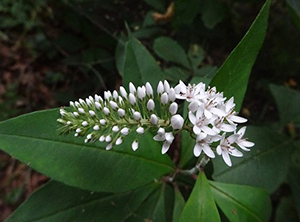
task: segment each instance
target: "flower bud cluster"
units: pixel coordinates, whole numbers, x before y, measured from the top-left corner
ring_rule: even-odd
[[[132,83],[130,83],[128,92],[122,85],[117,93],[116,89],[113,92],[109,91],[104,92],[104,97],[96,95],[74,102],[70,102],[71,111],[67,111],[63,108],[60,109],[61,118],[57,120],[62,124],[61,131],[63,133],[74,132],[74,136],[79,137],[85,137],[85,143],[98,141],[106,143],[106,149],[110,150],[113,146],[122,144],[125,137],[130,134],[135,134],[135,138],[132,142],[132,148],[134,151],[138,149],[140,136],[147,131],[152,131],[157,133],[153,138],[156,141],[162,141],[162,154],[166,153],[169,149],[175,138],[175,134],[182,130],[186,130],[190,132],[191,136],[196,139],[194,149],[194,154],[197,158],[202,152],[210,158],[214,158],[216,153],[222,156],[226,164],[231,166],[231,161],[229,155],[239,157],[243,155],[236,147],[240,147],[243,151],[249,151],[248,147],[252,147],[254,143],[247,141],[243,138],[246,128],[244,127],[237,131],[237,124],[246,122],[248,120],[238,116],[234,110],[235,106],[233,98],[226,100],[222,93],[217,92],[215,87],[206,89],[205,84],[201,83],[194,85],[190,84],[186,85],[181,81],[174,89],[166,80],[158,83],[155,93],[150,83],[137,87]],[[178,106],[175,99],[181,99],[187,101],[188,105],[188,115],[185,121],[181,115],[177,114]]]
[[[175,89],[171,87],[167,81],[159,82],[156,95],[154,95],[154,91],[150,83],[137,87],[132,83],[129,84],[129,92],[122,85],[118,91],[105,91],[103,97],[96,95],[74,102],[70,102],[71,112],[66,111],[63,107],[60,110],[61,117],[57,120],[63,125],[61,129],[61,133],[75,132],[74,137],[85,137],[85,143],[98,141],[107,143],[106,147],[107,151],[115,145],[120,145],[126,136],[133,132],[136,136],[135,140],[132,143],[132,149],[137,151],[139,144],[139,137],[148,130],[155,131],[159,129],[164,129],[164,132],[159,140],[154,137],[154,140],[165,141],[162,151],[164,153],[168,150],[174,138],[173,133],[179,130],[183,127],[184,120],[181,115],[177,114],[178,105],[175,101]]]

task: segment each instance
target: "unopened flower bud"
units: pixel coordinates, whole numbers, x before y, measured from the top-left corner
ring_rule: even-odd
[[[67,113],[64,109],[60,109],[60,115],[63,116]]]
[[[107,135],[105,139],[105,142],[110,142],[112,139],[110,135]]]
[[[100,103],[99,102],[95,102],[95,105],[98,110],[100,110],[102,107]]]
[[[150,117],[150,122],[155,125],[157,125],[158,121],[158,117],[154,114],[153,113]]]
[[[171,115],[175,115],[177,112],[178,108],[178,104],[175,102],[174,102],[170,105],[169,110],[169,111]]]
[[[153,89],[150,83],[148,81],[146,84],[146,92],[149,97],[153,95]]]
[[[147,104],[147,108],[149,111],[153,111],[155,107],[155,104],[153,100],[151,99],[150,98]]]
[[[112,129],[113,132],[118,132],[119,131],[119,127],[117,126],[113,126]]]
[[[127,93],[124,87],[122,86],[120,86],[120,92],[121,96],[125,98],[126,100],[127,98]]]
[[[106,124],[106,120],[104,119],[100,119],[99,121],[101,125],[105,125]]]
[[[79,113],[77,112],[73,112],[73,115],[76,117],[80,116],[79,115]]]
[[[170,89],[170,86],[167,80],[164,80],[164,91],[168,93]]]
[[[132,104],[130,105],[135,105],[136,101],[136,97],[131,93],[129,95],[129,102]]]
[[[87,126],[88,124],[88,122],[87,121],[83,121],[82,124],[82,126]]]
[[[129,84],[129,92],[133,94],[136,92],[136,89],[133,83],[131,81]]]
[[[145,88],[143,87],[138,87],[137,90],[137,96],[141,101],[145,96],[146,95]]]
[[[88,134],[86,138],[89,140],[92,139],[92,134]]]
[[[84,109],[82,108],[78,108],[78,112],[81,113],[85,113]]]
[[[135,111],[133,114],[133,118],[138,121],[141,119],[141,114],[139,112]]]
[[[188,107],[189,111],[194,112],[198,109],[199,106],[199,102],[197,100],[193,100],[189,105]]]
[[[110,99],[112,96],[111,92],[109,91],[105,91],[104,94],[104,99],[106,100],[110,100]]]
[[[161,81],[158,83],[157,92],[158,94],[162,94],[164,90],[164,86],[162,82]]]
[[[163,128],[159,128],[157,132],[157,134],[161,136],[165,134],[165,129]]]
[[[117,100],[118,96],[119,96],[116,90],[114,90],[112,95],[113,95],[114,100]]]
[[[93,130],[98,131],[100,129],[99,125],[95,125],[93,128]]]
[[[138,148],[138,141],[136,140],[132,143],[132,147],[133,151],[136,151]]]
[[[92,101],[88,98],[86,98],[86,103],[89,107],[90,106],[92,105]]]
[[[116,143],[116,145],[120,145],[123,141],[122,137],[119,137],[116,141],[115,145]]]
[[[79,101],[79,102],[81,105],[85,105],[86,104],[84,100],[80,98]]]
[[[89,109],[89,113],[91,116],[95,116],[96,115],[94,111],[90,110]]]
[[[165,92],[164,92],[161,97],[161,103],[164,105],[168,103],[168,94]]]
[[[100,142],[104,142],[106,137],[103,135],[101,136],[100,136],[99,140]]]
[[[183,127],[184,121],[184,120],[181,115],[177,114],[171,117],[171,123],[172,127],[174,130],[179,129],[181,129]]]
[[[116,108],[118,108],[118,107],[117,103],[113,101],[109,101],[110,105],[114,111]]]
[[[144,132],[144,128],[142,127],[138,127],[136,130],[137,133],[139,134],[143,134]]]
[[[69,104],[71,107],[75,107],[75,105],[73,101],[70,101]]]
[[[129,129],[126,127],[125,127],[121,130],[121,134],[126,135],[130,134],[129,133]]]
[[[109,109],[106,107],[105,108],[104,106],[103,111],[105,115],[109,115],[110,113]]]
[[[111,143],[110,143],[106,146],[106,150],[110,150],[111,149],[113,144]]]
[[[83,131],[79,128],[77,128],[76,131],[76,133],[79,133]]]
[[[121,118],[125,116],[125,110],[121,108],[118,109],[118,114]]]
[[[175,92],[174,88],[170,88],[169,93],[168,91],[169,95],[169,101],[174,102],[176,98]]]

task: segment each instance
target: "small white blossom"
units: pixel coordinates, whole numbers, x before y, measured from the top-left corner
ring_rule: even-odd
[[[94,111],[93,110],[89,110],[89,114],[92,116],[95,116],[96,115]]]
[[[115,126],[112,127],[112,131],[114,132],[118,132],[119,131],[119,127],[115,125]]]
[[[101,125],[105,125],[106,124],[106,120],[104,119],[100,119],[99,122]]]
[[[176,98],[176,96],[174,88],[170,88],[169,93],[168,91],[169,97],[169,101],[174,102]]]
[[[73,115],[76,117],[80,116],[79,115],[79,113],[77,112],[73,112]]]
[[[137,133],[139,134],[143,134],[144,132],[144,128],[142,127],[138,127],[136,130]]]
[[[101,136],[100,136],[99,140],[100,142],[104,142],[106,137],[103,135]]]
[[[196,117],[192,112],[189,112],[189,118],[191,122],[194,126],[193,125],[193,130],[196,135],[201,134],[199,133],[203,132],[210,135],[215,135],[218,133],[215,131],[207,125],[211,123],[211,121],[204,117],[203,114],[204,110],[199,108],[196,113]]]
[[[103,111],[105,115],[109,115],[110,114],[110,110],[106,107],[105,108],[104,106]]]
[[[151,97],[153,94],[153,89],[150,83],[148,81],[146,84],[146,92],[149,97]]]
[[[93,130],[98,131],[100,129],[99,125],[95,125],[93,128]]]
[[[122,137],[121,137],[117,138],[117,139],[115,144],[118,145],[122,144],[123,140]]]
[[[161,102],[164,106],[165,105],[168,103],[168,94],[165,92],[164,92],[161,97]]]
[[[111,106],[113,110],[117,109],[118,107],[117,103],[113,101],[109,101],[110,105]]]
[[[104,99],[107,100],[111,100],[109,99],[113,96],[112,95],[110,91],[104,91]]]
[[[169,93],[170,87],[170,86],[167,80],[164,80],[164,91],[168,93]]]
[[[79,133],[83,131],[79,128],[77,128],[76,131],[76,133]]]
[[[116,100],[117,100],[119,95],[118,94],[116,90],[114,90],[112,94],[115,101]]]
[[[253,147],[255,144],[252,142],[248,141],[244,138],[243,137],[245,133],[246,129],[246,126],[243,127],[237,132],[238,137],[236,141],[235,142],[239,147],[245,151],[249,151],[251,150],[246,147]]]
[[[82,108],[78,108],[78,112],[81,113],[85,113],[84,109]]]
[[[129,95],[129,102],[132,104],[130,105],[135,105],[136,101],[136,97],[131,93]]]
[[[120,132],[122,133],[120,134],[127,135],[129,134],[129,129],[126,127],[124,127]]]
[[[112,138],[110,135],[107,135],[105,139],[105,142],[111,142]]]
[[[106,146],[106,150],[110,150],[112,148],[113,144],[111,143],[110,143]]]
[[[100,103],[99,102],[95,102],[95,105],[98,110],[101,110],[102,107]]]
[[[127,94],[126,89],[122,86],[120,86],[120,93],[122,96],[123,97],[126,99],[127,99]]]
[[[82,126],[87,126],[88,124],[88,122],[87,121],[83,121],[82,124]]]
[[[141,119],[141,114],[139,112],[135,111],[133,114],[134,119],[138,121]]]

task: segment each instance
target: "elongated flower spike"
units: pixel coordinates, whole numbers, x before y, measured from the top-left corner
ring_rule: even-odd
[[[196,157],[204,155],[208,158],[215,158],[215,154],[221,155],[228,166],[232,165],[230,156],[240,157],[244,154],[239,150],[248,151],[250,147],[254,146],[253,142],[247,141],[244,136],[247,127],[243,127],[238,130],[238,124],[246,122],[245,118],[238,116],[236,111],[234,111],[235,106],[233,97],[228,100],[214,87],[210,87],[206,88],[204,83],[192,84],[187,85],[181,81],[175,88],[171,87],[167,80],[159,82],[156,88],[157,95],[154,95],[153,88],[149,82],[141,86],[136,86],[130,82],[128,93],[122,85],[119,91],[104,91],[104,98],[98,95],[93,96],[75,101],[70,101],[70,106],[73,111],[68,111],[63,108],[59,110],[61,117],[57,120],[62,126],[60,129],[61,133],[65,133],[74,132],[74,137],[85,137],[84,142],[89,143],[97,141],[106,143],[106,150],[110,150],[115,146],[122,144],[124,140],[129,134],[133,133],[136,137],[132,142],[131,148],[135,152],[139,147],[139,138],[148,131],[157,132],[153,139],[162,143],[162,154],[166,153],[170,148],[174,140],[177,133],[184,130],[188,131],[193,138],[196,138],[193,152]],[[188,113],[186,120],[178,112],[178,104],[176,100],[185,100],[188,104],[186,113]]]

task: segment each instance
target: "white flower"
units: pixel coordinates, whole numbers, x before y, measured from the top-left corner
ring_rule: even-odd
[[[104,91],[104,99],[107,100],[111,100],[109,99],[113,96],[112,95],[110,91]]]
[[[119,95],[118,94],[116,90],[114,90],[112,94],[115,101],[116,100],[117,100]]]
[[[109,135],[107,135],[105,139],[105,142],[110,142],[112,139],[113,138]]]
[[[164,80],[164,85],[163,83],[164,87],[164,91],[168,93],[169,93],[170,87],[170,86],[167,80]]]
[[[82,108],[78,108],[78,112],[81,113],[85,113],[84,109]]]
[[[193,130],[195,134],[199,134],[202,132],[203,132],[209,135],[215,135],[218,133],[215,131],[207,125],[211,123],[211,120],[207,119],[203,114],[204,110],[203,108],[199,107],[196,113],[196,117],[190,110],[189,114],[189,118],[191,122],[194,126],[193,125]]]
[[[106,120],[104,119],[100,119],[99,122],[101,125],[105,125],[106,124]]]
[[[106,137],[103,135],[101,136],[100,136],[99,140],[100,142],[104,142]]]
[[[175,88],[176,98],[179,99],[183,99],[188,101],[189,102],[190,102],[195,99],[202,99],[206,96],[204,95],[205,89],[205,84],[201,82],[198,84],[197,85],[193,84],[194,85],[188,84],[188,86],[187,86],[180,80],[178,85]]]
[[[111,143],[110,143],[106,146],[106,150],[110,150],[112,148],[113,144]]]
[[[178,114],[174,115],[171,118],[171,125],[174,130],[177,130],[178,128],[178,130],[182,128],[184,123],[184,120],[182,116]]]
[[[87,121],[83,121],[82,124],[82,126],[87,126],[88,124],[88,122]]]
[[[214,136],[210,136],[205,133],[201,133],[197,136],[196,141],[196,143],[193,150],[194,154],[197,157],[201,155],[202,149],[206,155],[211,158],[213,158],[216,156],[209,145],[210,143],[215,142],[219,140],[220,140],[221,136],[218,135]]]
[[[117,103],[113,101],[109,101],[109,103],[113,110],[117,109],[118,107]]]
[[[153,139],[156,141],[164,141],[162,148],[162,154],[166,153],[168,150],[170,146],[174,139],[174,137],[172,133],[173,132],[169,132],[165,133],[165,130],[162,128],[160,128],[157,133],[158,134],[153,137]]]
[[[250,151],[251,150],[245,147],[251,147],[255,145],[253,142],[248,141],[247,142],[245,138],[243,138],[244,135],[246,130],[246,126],[242,127],[237,133],[238,137],[236,141],[235,142],[240,148],[246,151]]]
[[[119,131],[119,127],[116,125],[112,127],[112,131],[114,132],[118,132]]]
[[[146,90],[144,86],[142,87],[138,87],[137,90],[137,96],[141,101],[146,95]]]
[[[104,106],[103,111],[105,115],[109,115],[110,113],[109,109],[106,107],[105,108]]]
[[[95,102],[95,105],[98,110],[101,110],[102,107],[100,103],[99,102]]]
[[[93,130],[98,131],[100,129],[99,125],[95,125],[93,128]]]
[[[169,93],[168,91],[169,97],[169,101],[174,102],[176,98],[176,96],[174,88],[170,88]]]
[[[95,116],[96,115],[94,111],[93,110],[89,110],[89,114],[92,116]]]
[[[233,144],[238,139],[239,135],[235,134],[232,135],[227,138],[225,138],[225,132],[222,136],[221,140],[219,145],[218,145],[216,150],[218,155],[222,155],[222,157],[224,161],[227,165],[231,167],[232,165],[231,158],[230,160],[229,154],[236,157],[240,157],[244,155],[234,147],[230,145]]]

